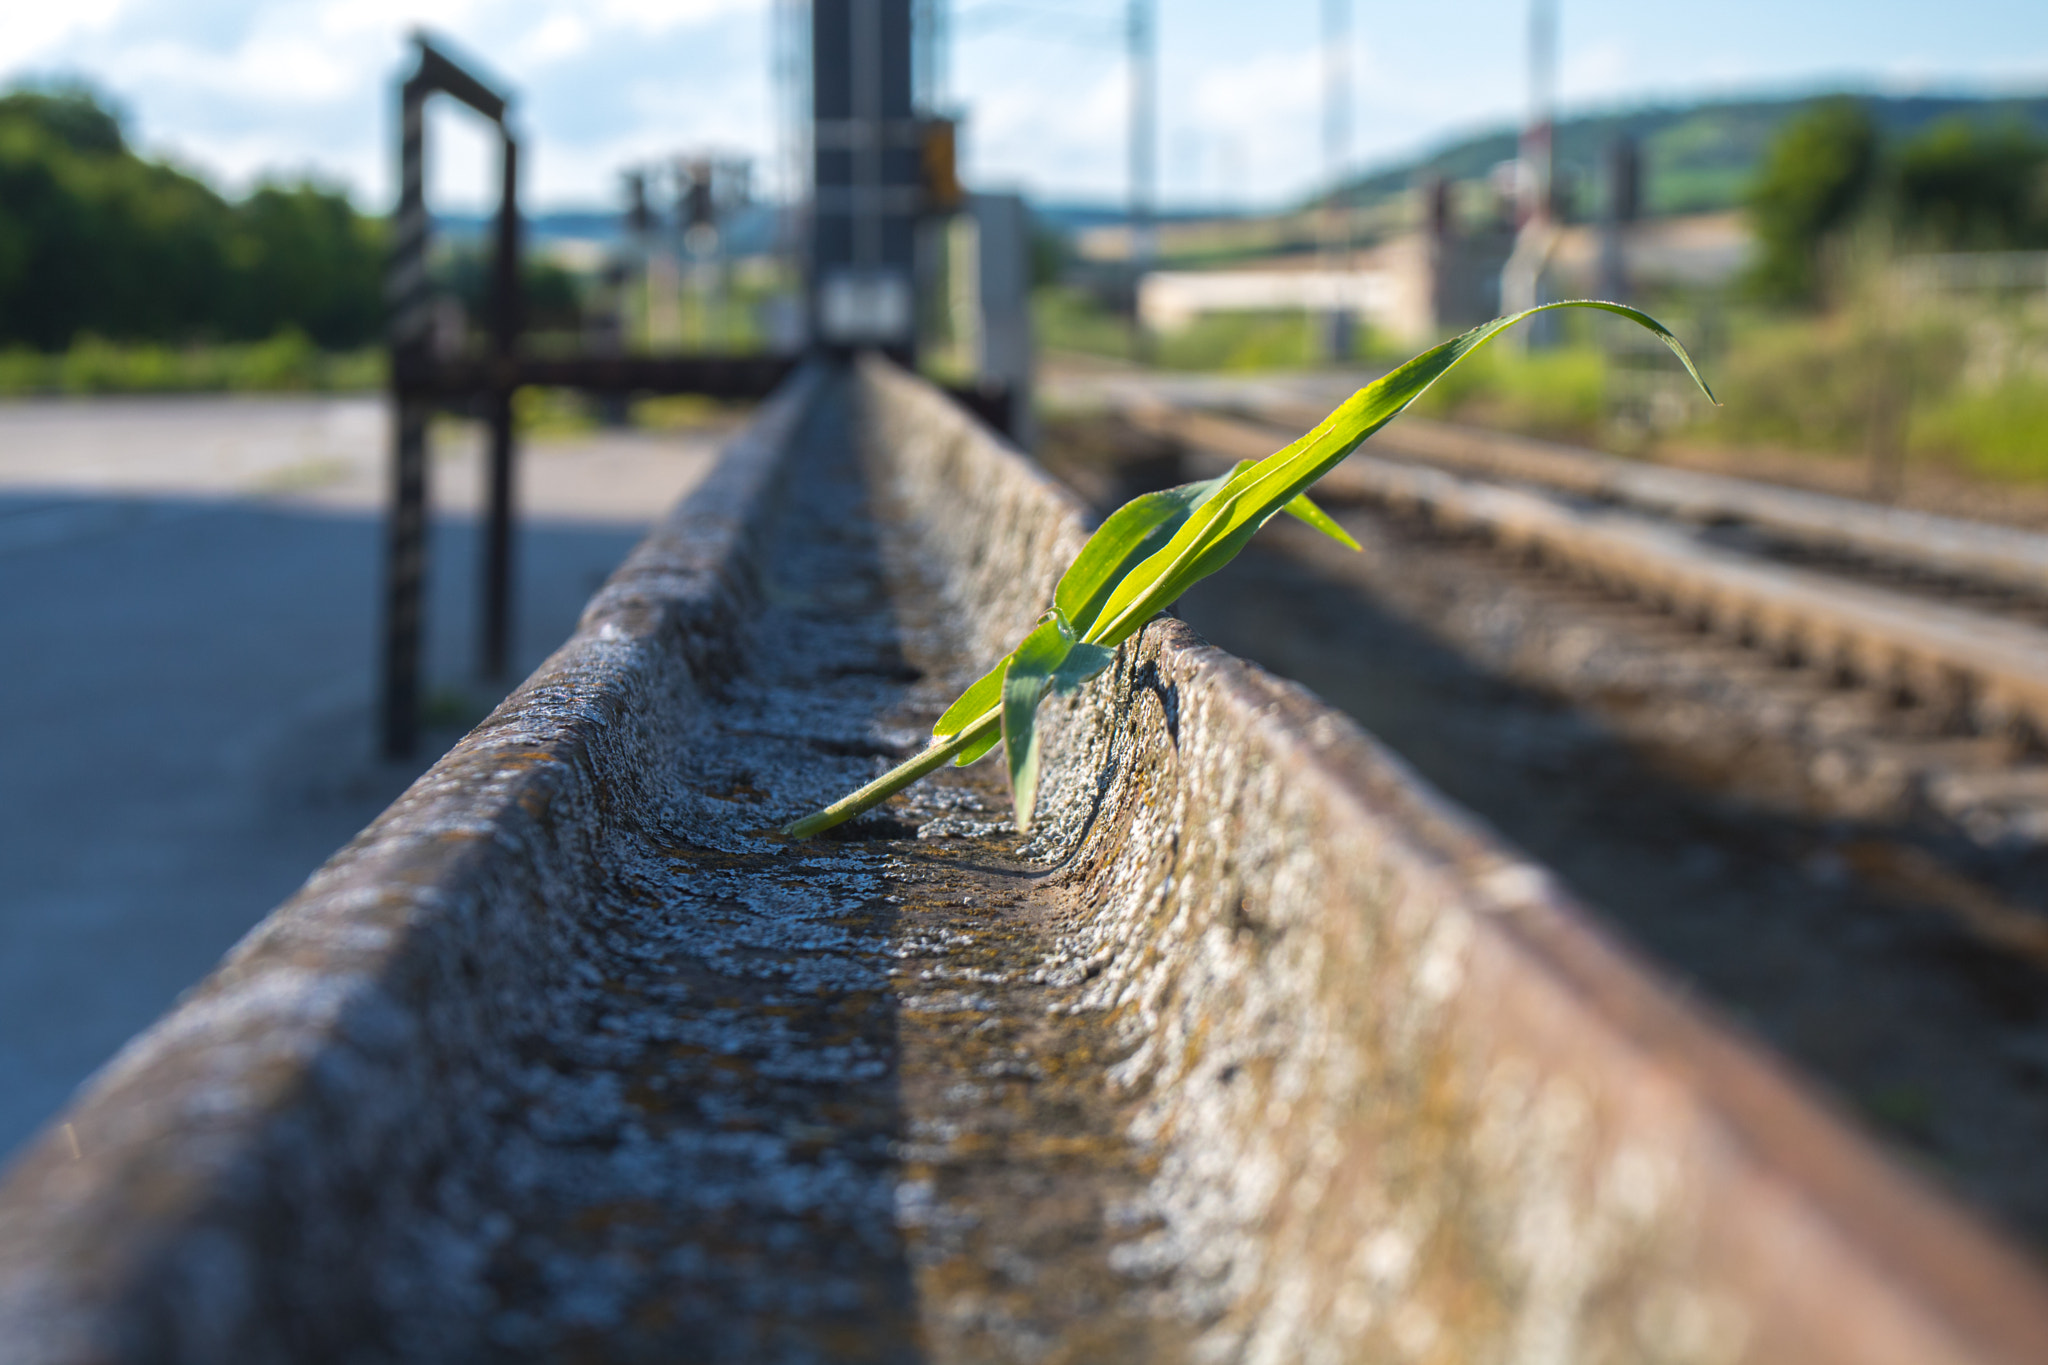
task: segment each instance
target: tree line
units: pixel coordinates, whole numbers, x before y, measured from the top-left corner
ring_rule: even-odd
[[[58,351],[86,335],[117,342],[247,341],[296,328],[324,348],[355,348],[376,339],[381,315],[382,224],[355,211],[344,192],[308,182],[262,185],[240,202],[229,202],[193,174],[136,155],[117,116],[82,88],[19,88],[0,96],[0,344]]]
[[[2048,140],[2018,121],[1992,124],[1952,116],[1906,139],[1886,139],[1864,102],[1850,96],[1818,101],[1786,124],[1769,146],[1749,194],[1749,211],[1759,250],[1751,281],[1760,296],[1795,305],[1821,300],[1828,282],[1830,254],[1859,234],[1887,252],[2048,250]]]

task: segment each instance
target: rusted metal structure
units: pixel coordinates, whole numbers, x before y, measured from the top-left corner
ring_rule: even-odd
[[[417,65],[399,87],[400,189],[386,289],[395,429],[388,534],[382,713],[384,749],[391,755],[409,755],[416,741],[419,690],[421,622],[427,543],[427,430],[433,403],[417,380],[436,369],[433,297],[428,271],[431,225],[425,197],[426,105],[432,95],[446,94],[495,124],[500,133],[501,181],[493,264],[490,366],[473,392],[485,408],[490,434],[479,666],[487,677],[501,676],[507,666],[513,485],[512,374],[519,327],[518,269],[517,142],[506,122],[508,99],[449,58],[424,36],[416,35]]]
[[[569,387],[600,394],[697,393],[740,399],[764,397],[789,373],[796,359],[780,355],[645,356],[600,352],[568,356],[532,356],[521,352],[518,144],[507,122],[510,98],[470,72],[424,35],[415,35],[418,63],[400,87],[400,191],[387,284],[392,387],[395,422],[387,559],[381,706],[382,746],[389,756],[409,756],[417,742],[428,517],[426,447],[428,420],[439,405],[484,418],[489,432],[486,497],[479,578],[478,671],[486,679],[502,679],[510,664],[515,558],[516,476],[513,401],[517,389],[530,385]],[[435,93],[452,97],[498,126],[502,152],[500,197],[494,231],[488,349],[479,356],[434,335],[434,299],[428,269],[432,222],[425,201],[425,106]]]
[[[440,404],[485,417],[491,434],[481,574],[478,668],[486,678],[502,677],[509,662],[516,484],[512,396],[525,385],[565,387],[602,395],[698,393],[726,399],[759,400],[780,384],[800,360],[795,354],[626,354],[611,346],[572,355],[529,356],[520,349],[518,146],[506,122],[510,98],[467,70],[425,36],[416,35],[417,64],[400,89],[400,194],[387,287],[395,425],[382,674],[382,744],[390,756],[410,754],[418,730],[421,620],[427,546],[426,439],[428,416]],[[805,259],[814,341],[842,352],[868,345],[908,361],[916,348],[915,227],[922,217],[959,210],[965,201],[954,177],[952,123],[912,109],[910,0],[822,0],[812,8],[813,183]],[[503,150],[501,197],[495,230],[489,347],[482,356],[433,342],[433,296],[427,269],[431,222],[425,200],[425,104],[436,93],[455,98],[498,126]],[[1023,380],[1005,373],[959,393],[959,400],[1007,431],[1026,414],[1016,407]],[[1012,234],[1020,260],[1026,246],[1022,230]]]
[[[810,6],[811,138],[811,222],[808,268],[813,335],[818,343],[841,353],[860,347],[876,348],[905,362],[913,361],[919,343],[919,295],[929,287],[930,247],[920,230],[928,220],[960,210],[965,196],[956,178],[954,123],[933,104],[939,94],[937,34],[942,7],[908,0],[817,0]]]

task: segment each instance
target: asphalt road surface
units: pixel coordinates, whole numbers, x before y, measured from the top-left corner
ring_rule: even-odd
[[[21,1144],[82,1081],[369,820],[504,692],[473,674],[480,433],[460,424],[436,433],[428,633],[429,738],[415,764],[378,760],[372,727],[387,419],[377,398],[35,400],[0,405],[0,744],[8,762],[0,788],[0,1158]],[[523,676],[569,634],[584,601],[651,522],[709,467],[722,431],[611,431],[529,442],[522,457],[516,676]]]

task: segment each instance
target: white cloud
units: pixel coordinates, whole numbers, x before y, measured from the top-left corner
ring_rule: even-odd
[[[311,29],[328,38],[370,37],[382,40],[391,40],[420,27],[450,33],[466,29],[495,10],[501,20],[508,5],[490,0],[326,0],[314,6],[276,6],[265,13],[276,13],[282,10],[309,16]]]
[[[123,87],[190,92],[219,97],[238,105],[318,105],[348,96],[360,88],[364,72],[360,55],[298,34],[259,31],[229,51],[210,50],[179,41],[158,41],[119,50],[107,64],[108,73]]]
[[[1301,50],[1266,52],[1236,65],[1202,73],[1192,86],[1192,122],[1232,149],[1238,198],[1268,199],[1300,192],[1319,179],[1321,163],[1322,56],[1316,47]]]
[[[1608,100],[1638,88],[1641,65],[1633,56],[1628,45],[1622,39],[1609,37],[1568,52],[1560,64],[1559,97],[1566,104]]]
[[[362,139],[344,147],[331,146],[317,155],[310,151],[304,137],[288,126],[212,136],[200,144],[188,138],[175,143],[146,142],[148,153],[202,174],[210,183],[230,193],[241,193],[268,179],[289,181],[305,178],[354,190],[359,207],[373,209],[377,205],[358,191],[381,178],[384,169],[380,159],[384,149]]]
[[[1128,96],[1121,67],[1104,63],[1091,73],[1068,73],[1054,98],[1038,83],[1021,81],[985,87],[969,108],[966,173],[976,183],[1024,183],[1040,188],[1056,186],[1064,193],[1122,194],[1124,186],[1123,154]]]
[[[442,35],[518,93],[535,202],[612,199],[620,163],[710,143],[767,155],[774,137],[767,38],[768,0],[181,0],[0,0],[0,79],[64,69],[92,78],[135,113],[137,138],[225,175],[236,189],[267,168],[311,168],[350,179],[364,204],[389,202],[391,83],[405,59],[405,33],[419,25]],[[1845,79],[1939,86],[1959,78],[2035,88],[2048,74],[2048,12],[2015,0],[1964,0],[1965,18],[1931,37],[1910,0],[1800,7],[1777,0],[1730,0],[1725,31],[1776,23],[1773,44],[1714,39],[1674,13],[1607,0],[1573,0],[1562,37],[1564,106]],[[1311,189],[1322,171],[1316,0],[1250,7],[1217,0],[1176,0],[1161,7],[1160,169],[1164,196],[1270,202]],[[1120,37],[1123,0],[1030,0],[1034,22],[959,26],[951,86],[967,107],[967,172],[979,184],[1022,183],[1042,193],[1120,198],[1125,188],[1127,98]],[[1526,0],[1462,0],[1383,24],[1357,11],[1355,165],[1382,164],[1475,128],[1513,122],[1523,115]],[[437,139],[436,194],[469,194],[452,168],[484,156],[452,133]]]
[[[72,0],[62,5],[39,3],[35,0],[11,0],[4,22],[0,22],[0,71],[17,71],[39,64],[81,37],[104,31],[113,25],[126,8],[124,0]]]
[[[1263,53],[1236,64],[1200,72],[1194,81],[1192,103],[1200,120],[1217,127],[1240,127],[1279,119],[1292,120],[1314,116],[1321,106],[1321,53],[1315,49]]]
[[[572,12],[558,12],[548,16],[517,44],[515,60],[520,67],[543,66],[582,54],[591,46],[593,36],[590,27],[579,14]]]
[[[602,0],[597,9],[607,24],[630,27],[644,33],[663,33],[741,14],[766,13],[769,0]]]

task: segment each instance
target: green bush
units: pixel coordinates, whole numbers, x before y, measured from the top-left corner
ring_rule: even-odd
[[[1442,379],[1414,409],[1420,414],[1493,426],[1558,439],[1594,439],[1599,433],[1607,399],[1607,372],[1603,354],[1588,344],[1548,350],[1520,351],[1501,346],[1484,351]]]
[[[1986,478],[2020,481],[2048,480],[2048,339],[2038,319],[1937,306],[1910,310],[1877,301],[1820,318],[1752,317],[1737,328],[1726,351],[1708,367],[1723,407],[1689,402],[1690,423],[1675,433],[1690,443],[1866,457],[1887,446],[1910,463],[1941,463]],[[1623,433],[1603,428],[1611,380],[1607,356],[1587,341],[1547,351],[1488,350],[1446,376],[1414,407],[1418,414],[1599,445]],[[2001,367],[1982,364],[1986,352],[2007,358]]]
[[[1751,272],[1751,286],[1763,297],[1784,302],[1807,302],[1818,296],[1822,246],[1827,236],[1844,226],[1863,204],[1878,169],[1877,131],[1862,101],[1842,97],[1820,101],[1789,122],[1771,145],[1747,199],[1759,253]]]
[[[1759,252],[1747,280],[1757,297],[1780,304],[1811,304],[1821,298],[1830,255],[1850,234],[1896,241],[1914,250],[1959,251],[2027,249],[2048,245],[2048,142],[2019,122],[1990,126],[1958,116],[1938,121],[1901,146],[1885,145],[1865,104],[1847,96],[1819,101],[1787,124],[1770,146],[1746,198]]]
[[[2020,481],[2038,481],[2048,477],[2048,378],[2037,376],[2010,378],[1983,390],[1954,392],[1916,411],[1910,424],[1909,449],[1917,456],[1942,460],[1988,477]]]
[[[1907,241],[1939,250],[2010,250],[2048,246],[2048,144],[2021,125],[1982,128],[1958,117],[1939,122],[1900,149],[1897,173],[1897,211],[1902,234]]]
[[[1310,367],[1322,360],[1313,318],[1300,311],[1215,313],[1202,315],[1183,328],[1161,334],[1154,341],[1155,362],[1171,369],[1245,371]]]
[[[1961,321],[1951,313],[1931,311],[1908,315],[1891,308],[1868,306],[1827,317],[1756,322],[1740,330],[1714,377],[1725,406],[1701,413],[1696,431],[1716,442],[1851,454],[1869,452],[1884,423],[1948,401],[1960,386],[1967,341]]]
[[[351,391],[377,388],[384,380],[384,356],[375,349],[322,353],[303,333],[289,329],[258,343],[173,347],[152,343],[119,344],[88,334],[66,350],[52,354],[17,345],[0,352],[0,397],[26,395],[310,390]]]

